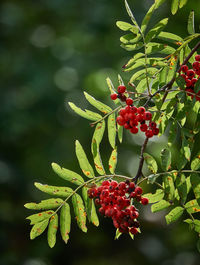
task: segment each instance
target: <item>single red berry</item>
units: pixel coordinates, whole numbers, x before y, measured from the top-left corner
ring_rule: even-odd
[[[110,184],[111,183],[107,180],[105,180],[102,182],[102,186],[109,186]]]
[[[121,126],[123,126],[126,122],[124,118],[125,117],[119,116],[116,118],[117,123]]]
[[[188,88],[184,90],[188,92],[186,94],[189,96],[193,99],[194,95],[194,93],[193,89],[189,88]]]
[[[131,198],[135,198],[136,197],[136,193],[135,192],[131,192],[129,197]]]
[[[137,126],[138,125],[138,121],[135,119],[131,120],[130,121],[130,126],[133,127]]]
[[[187,72],[188,68],[188,66],[186,65],[182,65],[181,67],[181,71],[185,73]]]
[[[144,119],[147,120],[151,120],[152,118],[152,114],[148,111],[147,111],[142,115],[144,115]]]
[[[112,100],[116,100],[118,96],[118,94],[114,93],[115,94],[111,94],[110,96]]]
[[[143,198],[142,197],[141,202],[143,205],[147,205],[149,202],[148,198]]]
[[[126,110],[125,109],[121,109],[119,112],[120,117],[121,116],[124,116],[126,114]]]
[[[145,132],[146,131],[148,127],[147,124],[141,124],[140,126],[140,130],[143,132]]]
[[[153,137],[153,131],[151,130],[147,130],[145,133],[146,137],[149,138]]]
[[[126,96],[123,94],[119,93],[117,97],[122,101],[125,102],[126,100]]]
[[[138,232],[137,228],[133,227],[131,228],[129,229],[131,230],[129,230],[131,234],[136,235]]]
[[[135,183],[134,182],[130,182],[129,187],[131,189],[135,189]]]
[[[131,112],[133,113],[137,113],[137,107],[133,106],[131,108]]]
[[[200,62],[199,61],[195,61],[195,63],[194,61],[192,65],[193,69],[198,70],[200,67]]]
[[[195,75],[195,74],[194,70],[190,69],[186,72],[187,77],[190,79],[192,79]]]
[[[185,74],[181,74],[181,78],[182,76],[186,82],[187,76]]]
[[[154,122],[150,122],[149,125],[150,128],[156,128],[156,123]]]
[[[190,79],[186,79],[186,86],[189,87],[193,84],[192,83]]]
[[[144,107],[143,108],[142,106],[137,109],[138,114],[142,114],[146,111]]]
[[[196,61],[200,61],[200,55],[196,55],[195,58]]]
[[[133,100],[131,98],[127,98],[126,101],[127,106],[128,105],[132,105],[133,104]]]
[[[132,219],[137,219],[139,217],[139,213],[136,211],[131,211],[131,214],[130,215]]]
[[[144,116],[142,114],[138,114],[136,117],[136,120],[141,123],[142,122],[144,121]]]
[[[196,75],[200,76],[200,69],[199,69],[195,71]]]
[[[138,195],[141,195],[143,191],[141,187],[137,186],[135,189],[135,193]]]
[[[129,123],[125,123],[124,126],[125,129],[130,129],[131,127]]]
[[[124,93],[126,91],[126,87],[122,85],[118,86],[118,90],[117,88],[118,92],[119,93]]]
[[[119,190],[124,190],[126,186],[125,182],[120,182],[118,185]]]
[[[130,130],[131,133],[136,134],[138,133],[138,128],[136,127],[132,127]]]
[[[192,78],[191,81],[191,86],[194,86],[195,84],[198,80],[197,78]]]
[[[152,129],[153,135],[158,135],[159,133],[159,129],[158,128],[154,128]]]

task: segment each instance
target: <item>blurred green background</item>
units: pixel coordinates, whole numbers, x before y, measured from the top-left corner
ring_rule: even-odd
[[[73,222],[70,240],[66,246],[58,234],[57,243],[53,250],[49,248],[46,241],[46,233],[33,241],[29,239],[30,226],[25,217],[33,212],[22,207],[26,202],[38,201],[46,197],[33,186],[34,181],[56,185],[65,185],[64,181],[56,176],[51,169],[51,162],[56,162],[65,167],[80,173],[74,150],[74,141],[78,138],[88,154],[90,153],[90,143],[93,130],[89,125],[88,121],[75,115],[68,107],[67,102],[72,101],[81,107],[89,107],[83,96],[84,90],[101,100],[110,105],[109,92],[106,86],[105,78],[109,76],[117,86],[117,73],[121,74],[126,82],[130,76],[122,72],[122,68],[131,54],[120,48],[119,38],[122,34],[115,25],[117,20],[129,21],[125,10],[123,1],[91,0],[31,0],[1,1],[0,18],[1,29],[0,54],[0,85],[1,89],[0,106],[0,183],[1,187],[0,200],[0,265],[93,265],[121,264],[126,265],[199,265],[199,255],[195,249],[196,236],[188,231],[188,225],[180,223],[166,227],[163,213],[152,214],[147,206],[143,211],[141,220],[143,233],[133,241],[127,236],[123,236],[117,241],[113,240],[115,232],[111,220],[101,218],[99,229],[88,224],[89,230],[86,235],[78,229],[77,225]],[[174,18],[170,13],[170,0],[155,13],[152,23],[167,16],[171,17],[167,30],[177,33],[183,37],[187,35],[186,22],[189,12],[194,8],[196,16],[196,22],[200,21],[200,2],[195,0],[190,0],[187,6],[180,10]],[[138,154],[142,140],[141,136],[133,137],[127,134],[122,145],[119,149],[120,156],[118,170],[132,176],[137,170]],[[137,20],[141,22],[143,16],[153,1],[149,0],[130,0],[129,2]],[[148,151],[158,155],[167,138],[163,137],[159,141],[155,138],[149,143]],[[105,163],[111,151],[105,138],[102,144],[102,156]]]

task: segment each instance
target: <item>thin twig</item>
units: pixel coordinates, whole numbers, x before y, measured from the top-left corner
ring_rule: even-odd
[[[144,157],[143,154],[146,146],[148,142],[148,138],[149,139],[147,136],[143,144],[141,149],[140,160],[138,170],[136,175],[133,179],[133,181],[137,184],[138,179],[139,179],[142,174],[142,170],[144,161]]]

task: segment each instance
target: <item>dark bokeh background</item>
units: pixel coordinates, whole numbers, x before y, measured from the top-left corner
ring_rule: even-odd
[[[58,178],[52,171],[50,165],[52,161],[80,173],[74,150],[74,139],[79,139],[86,151],[91,152],[89,148],[92,132],[88,122],[72,113],[67,105],[67,101],[72,101],[82,107],[88,107],[82,93],[84,89],[97,98],[111,104],[105,79],[108,75],[117,85],[117,73],[121,73],[124,79],[128,80],[128,74],[122,74],[122,66],[131,55],[120,48],[119,38],[121,33],[114,24],[118,20],[128,20],[123,1],[91,0],[31,0],[1,1],[0,18],[1,31],[0,52],[0,87],[1,91],[0,106],[0,181],[1,188],[0,199],[0,265],[93,265],[121,264],[128,265],[133,264],[158,265],[199,265],[199,256],[195,248],[196,235],[190,233],[186,224],[173,225],[166,227],[163,214],[151,214],[148,206],[143,212],[142,229],[143,233],[133,241],[126,236],[122,236],[119,241],[114,241],[114,229],[110,220],[101,218],[101,223],[99,229],[88,225],[89,229],[87,234],[82,233],[74,222],[72,226],[71,238],[67,245],[62,242],[59,234],[56,246],[52,250],[48,247],[45,234],[31,242],[29,236],[30,226],[25,217],[33,213],[22,206],[29,201],[37,201],[46,197],[34,188],[33,181],[57,185],[65,185],[64,181]],[[169,1],[159,9],[152,20],[156,21],[167,16],[171,16],[168,30],[186,37],[186,20],[190,10],[194,9],[197,23],[200,18],[200,2],[195,0],[190,0],[188,4],[173,18],[170,14]],[[133,138],[129,134],[119,149],[120,154],[119,171],[131,175],[136,171],[138,160],[138,154],[142,140],[140,136]],[[153,1],[149,0],[129,0],[135,16],[140,23],[146,11]],[[148,148],[157,155],[167,140],[163,136],[159,141],[152,140]],[[108,158],[111,151],[105,138],[102,147],[102,157]]]

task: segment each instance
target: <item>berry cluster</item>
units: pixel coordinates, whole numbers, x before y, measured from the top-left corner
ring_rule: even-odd
[[[193,100],[194,96],[194,89],[195,84],[198,80],[200,76],[200,55],[196,55],[195,57],[195,61],[193,62],[192,67],[194,69],[189,69],[187,65],[182,65],[180,70],[183,72],[181,75],[184,79],[186,83],[186,88],[185,90],[190,93],[187,93],[188,97],[189,95]],[[195,95],[195,99],[198,101],[200,101],[200,91]],[[191,94],[192,92],[193,94]]]
[[[139,129],[143,132],[145,132],[146,137],[150,138],[154,135],[158,135],[159,131],[155,122],[152,121],[152,114],[143,107],[142,106],[137,108],[138,107],[133,106],[133,101],[131,98],[127,98],[124,94],[126,90],[126,86],[119,86],[118,89],[118,94],[111,94],[111,98],[112,100],[116,100],[118,98],[123,101],[126,101],[127,106],[119,111],[119,115],[116,120],[117,122],[120,126],[124,126],[125,129],[130,130],[131,133],[136,134],[137,134],[139,130],[137,126],[140,123]],[[146,122],[150,122],[147,125]]]
[[[104,180],[100,187],[95,188],[91,188],[87,191],[90,198],[95,198],[95,204],[100,206],[99,211],[101,214],[112,218],[114,227],[122,233],[127,233],[129,232],[134,235],[138,233],[138,229],[140,225],[137,219],[139,215],[138,211],[133,204],[133,200],[140,202],[144,205],[148,205],[148,199],[141,196],[142,192],[142,188],[138,186],[135,186],[134,182],[127,181],[118,183],[119,182]]]

